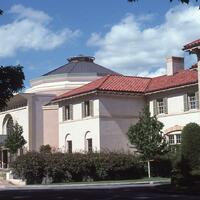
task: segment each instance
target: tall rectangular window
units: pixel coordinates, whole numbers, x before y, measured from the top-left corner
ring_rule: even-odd
[[[189,109],[196,109],[197,108],[197,104],[198,100],[196,97],[195,93],[192,93],[188,94],[188,103]]]
[[[162,99],[158,99],[157,102],[157,113],[160,114],[164,113],[164,100]]]
[[[153,109],[154,115],[161,114],[165,113],[166,114],[168,113],[167,104],[167,98],[158,98],[160,99],[153,100]]]
[[[84,104],[85,117],[90,116],[90,106],[89,101],[85,101]]]
[[[64,121],[68,120],[72,120],[73,116],[73,112],[72,108],[73,108],[71,104],[69,105],[65,105],[63,108],[63,119]]]
[[[89,152],[91,153],[93,150],[92,141],[91,137],[90,139],[87,139],[87,143],[88,151]]]
[[[68,141],[67,142],[67,151],[68,153],[72,153],[72,141],[70,140]]]
[[[174,144],[175,143],[174,139],[174,135],[169,135],[169,144]]]
[[[93,101],[91,100],[87,101],[86,101],[82,103],[82,117],[94,116],[93,115]]]
[[[180,144],[181,142],[181,134],[176,134],[176,144]]]

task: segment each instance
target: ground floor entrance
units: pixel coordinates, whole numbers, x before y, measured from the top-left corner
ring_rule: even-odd
[[[9,154],[7,149],[0,149],[0,168],[8,168],[9,166],[9,162],[8,164],[9,158]]]

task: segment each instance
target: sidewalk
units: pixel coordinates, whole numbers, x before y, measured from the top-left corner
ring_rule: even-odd
[[[141,181],[136,182],[132,181],[128,182],[109,182],[95,183],[89,182],[91,183],[75,183],[59,184],[35,185],[18,186],[10,184],[9,183],[5,181],[5,185],[2,185],[2,188],[0,182],[0,190],[19,190],[17,189],[24,190],[46,190],[53,189],[51,190],[68,189],[111,189],[116,188],[135,187],[148,186],[150,187],[158,185],[167,184],[171,183],[170,182],[170,181],[165,180],[161,180],[159,181]]]

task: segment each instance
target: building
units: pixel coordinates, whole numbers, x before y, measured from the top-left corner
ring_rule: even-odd
[[[55,105],[51,105],[51,100],[57,96],[65,92],[81,86],[106,75],[111,74],[118,74],[113,71],[101,66],[96,64],[93,57],[85,56],[79,55],[81,56],[72,57],[68,59],[68,63],[47,73],[40,77],[30,81],[31,87],[24,92],[16,95],[10,100],[6,108],[0,112],[0,140],[1,144],[0,159],[1,160],[0,165],[2,166],[6,165],[8,159],[8,155],[7,150],[3,146],[6,136],[9,132],[9,128],[13,123],[18,122],[23,128],[24,133],[24,137],[27,142],[25,146],[25,150],[39,150],[40,146],[44,144],[50,144],[56,148],[58,148],[58,107]]]
[[[18,94],[13,97],[5,110],[0,112],[0,123],[2,128],[0,136],[2,143],[9,131],[9,127],[16,121],[23,126],[24,132],[24,136],[28,143],[25,148],[28,150],[39,150],[40,146],[44,144],[49,144],[53,147],[62,151],[72,152],[99,151],[103,150],[122,151],[132,151],[134,150],[128,141],[126,134],[130,125],[136,123],[145,105],[149,104],[151,115],[157,115],[158,119],[165,124],[163,131],[171,145],[181,143],[181,130],[187,123],[192,122],[200,123],[199,96],[199,78],[198,71],[200,64],[189,69],[184,69],[184,59],[180,57],[171,57],[167,59],[166,68],[166,75],[153,78],[129,76],[124,76],[94,63],[94,58],[86,56],[79,56],[68,59],[69,63],[54,70],[38,78],[31,81],[31,88],[24,93]],[[200,40],[184,46],[184,50],[196,53],[195,47],[200,46]],[[7,150],[2,148],[0,158],[2,165],[7,162]]]

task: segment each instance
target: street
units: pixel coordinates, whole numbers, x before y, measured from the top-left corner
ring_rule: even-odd
[[[109,187],[108,189],[99,187],[99,189],[95,188],[83,189],[68,189],[61,187],[57,186],[59,187],[52,189],[42,189],[36,188],[32,189],[30,188],[26,189],[22,188],[23,189],[17,188],[18,189],[13,188],[3,189],[0,190],[0,200],[22,199],[25,200],[53,200],[59,199],[82,200],[133,200],[146,199],[153,200],[151,199],[157,200],[155,199],[169,200],[173,199],[174,200],[199,200],[200,196],[190,195],[181,194],[167,193],[167,191],[161,191],[153,186],[139,186],[133,187],[129,186],[125,187]]]

